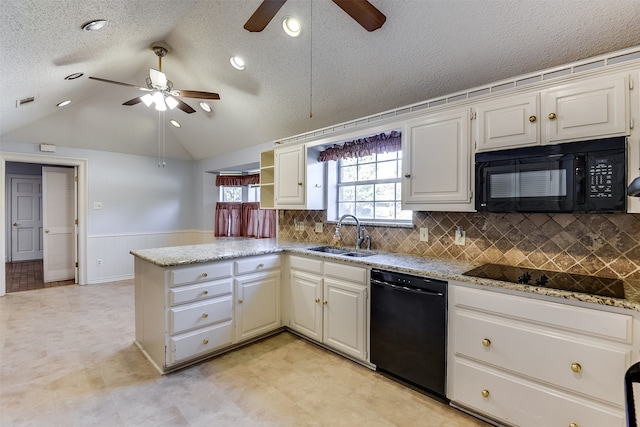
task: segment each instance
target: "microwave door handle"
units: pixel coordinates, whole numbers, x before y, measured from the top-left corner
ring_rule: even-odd
[[[585,168],[581,167],[575,167],[575,176],[576,184],[575,182],[576,190],[576,196],[577,200],[576,201],[578,205],[584,205],[586,196],[586,187],[590,184],[586,182],[585,175]]]

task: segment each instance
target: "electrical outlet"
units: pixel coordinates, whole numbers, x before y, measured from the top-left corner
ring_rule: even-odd
[[[427,227],[423,227],[425,228],[420,228],[420,241],[424,241],[424,242],[428,241],[429,238],[428,229]]]
[[[103,263],[103,260],[101,259],[96,259],[96,266],[98,267],[102,267]]]
[[[455,232],[454,237],[454,241],[455,245],[465,246],[465,231],[460,228],[457,228]]]
[[[94,201],[93,204],[93,208],[94,210],[98,210],[102,209],[102,202],[100,202]]]
[[[315,225],[315,232],[318,233],[322,233],[323,231],[323,223],[321,222],[316,222]]]
[[[284,220],[284,214],[285,214],[284,210],[278,210],[279,219],[282,220]]]

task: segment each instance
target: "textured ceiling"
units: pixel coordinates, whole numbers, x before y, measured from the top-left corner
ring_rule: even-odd
[[[155,156],[158,151],[158,112],[141,104],[129,108],[120,104],[140,94],[135,89],[88,80],[89,75],[143,86],[150,67],[157,67],[157,58],[149,48],[152,42],[164,39],[173,49],[163,61],[163,69],[176,88],[219,92],[221,100],[211,102],[214,112],[188,115],[178,110],[167,112],[166,119],[175,118],[184,125],[180,130],[166,125],[166,153],[169,158],[200,159],[328,126],[491,82],[640,44],[640,0],[465,1],[451,0],[369,0],[388,17],[382,28],[369,34],[330,0],[289,0],[262,33],[249,33],[242,27],[262,0],[99,0],[0,0],[0,141],[42,143]],[[302,18],[304,33],[294,40],[282,32],[280,22],[286,14]],[[99,18],[110,21],[101,32],[88,33],[79,29],[84,22]],[[241,73],[229,65],[229,56],[243,55],[248,65]],[[34,95],[37,101],[17,108],[15,101]],[[85,77],[65,82],[65,75],[82,71]],[[64,99],[72,99],[72,104],[61,109],[54,106]],[[183,98],[196,109],[197,100]]]

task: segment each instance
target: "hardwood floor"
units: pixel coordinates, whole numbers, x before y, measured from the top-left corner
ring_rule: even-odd
[[[75,284],[75,280],[70,280],[45,283],[43,279],[43,260],[25,261],[6,263],[6,292],[8,293],[47,288],[53,287],[66,286]]]

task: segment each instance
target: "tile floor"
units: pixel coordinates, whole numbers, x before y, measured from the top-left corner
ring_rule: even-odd
[[[437,427],[487,426],[483,422],[402,386],[366,368],[333,354],[291,334],[284,333],[213,359],[165,376],[158,375],[134,344],[134,309],[132,280],[95,285],[58,287],[10,294],[0,298],[0,426],[341,426],[414,426]]]
[[[74,280],[58,281],[45,283],[43,280],[43,260],[35,261],[23,261],[7,263],[5,265],[6,292],[8,293],[53,287],[72,285],[76,282]]]

